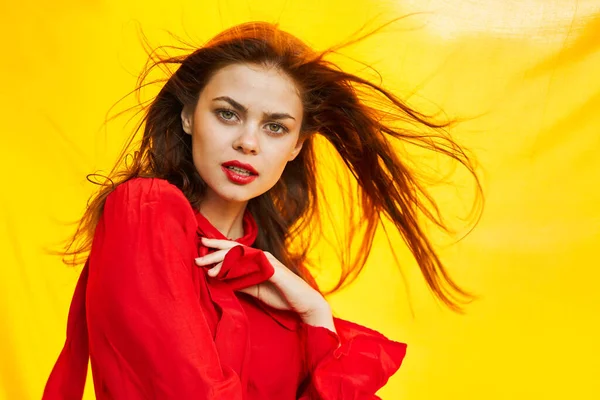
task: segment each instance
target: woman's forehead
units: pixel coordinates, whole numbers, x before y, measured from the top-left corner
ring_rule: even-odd
[[[302,113],[302,104],[298,92],[298,88],[294,82],[287,74],[276,68],[250,64],[234,64],[222,68],[214,74],[205,87],[201,94],[204,101],[211,101],[216,98],[228,97],[233,99],[248,109],[255,107],[269,109],[261,111],[279,112],[283,109],[287,112]]]

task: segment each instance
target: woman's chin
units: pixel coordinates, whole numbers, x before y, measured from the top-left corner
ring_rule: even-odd
[[[271,188],[276,182],[271,185],[265,185],[264,182],[258,182],[255,180],[247,184],[237,184],[226,180],[210,183],[208,183],[209,192],[208,197],[224,203],[246,203],[250,200],[263,194]]]
[[[227,190],[220,190],[215,193],[219,199],[221,201],[225,203],[246,203],[253,198],[254,198],[263,193],[255,193],[255,191],[251,191],[246,188],[242,187],[235,187],[233,188],[227,188]]]

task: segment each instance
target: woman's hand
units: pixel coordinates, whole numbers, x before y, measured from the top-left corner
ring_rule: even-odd
[[[296,311],[305,323],[316,326],[323,326],[335,332],[331,310],[329,305],[323,296],[302,279],[291,271],[268,252],[263,252],[274,269],[274,274],[268,281],[239,290],[251,295],[267,305],[279,309]],[[230,249],[241,244],[234,241],[226,240],[202,238],[203,245],[217,250],[205,256],[196,259],[196,264],[200,266],[215,265],[207,271],[209,276],[216,277],[220,272],[225,256]]]

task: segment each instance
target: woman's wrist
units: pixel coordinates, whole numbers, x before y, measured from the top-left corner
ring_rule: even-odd
[[[331,308],[328,303],[324,302],[326,304],[320,305],[301,315],[303,322],[309,325],[313,326],[322,327],[326,328],[335,333],[337,333],[335,327],[332,313]]]

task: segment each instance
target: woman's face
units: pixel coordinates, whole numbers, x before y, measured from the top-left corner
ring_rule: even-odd
[[[301,150],[302,144],[299,140],[303,109],[296,85],[288,76],[276,69],[250,64],[232,64],[217,71],[201,92],[195,110],[185,106],[181,115],[184,131],[192,136],[193,163],[208,187],[206,197],[229,202],[245,202],[264,193],[274,186],[279,179],[287,163],[295,158]]]

